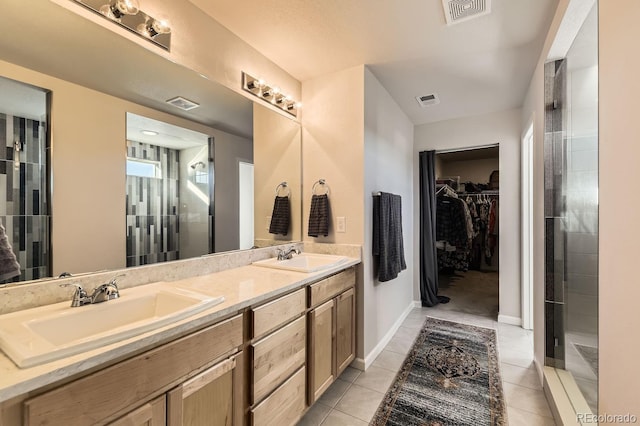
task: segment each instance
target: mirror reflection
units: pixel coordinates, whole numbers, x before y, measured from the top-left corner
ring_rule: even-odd
[[[51,147],[49,164],[32,160],[34,144],[28,140],[19,156],[26,158],[17,171],[8,155],[16,150],[5,126],[0,167],[4,167],[1,196],[24,196],[23,210],[16,210],[9,202],[1,204],[0,219],[11,236],[14,253],[26,272],[8,282],[54,277],[66,272],[76,274],[116,269],[207,254],[301,240],[301,135],[299,123],[238,93],[187,68],[159,56],[49,2],[43,2],[33,16],[26,12],[24,2],[10,1],[3,10],[2,21],[9,31],[18,30],[27,15],[38,23],[24,39],[0,38],[0,76],[41,89],[42,100],[50,92],[51,121],[46,123]],[[168,148],[137,136],[129,137],[128,123],[136,122],[135,116],[179,127],[202,135],[198,146]],[[291,224],[286,235],[268,233],[274,204],[274,191],[279,183],[287,180],[291,193]],[[179,110],[165,101],[180,95],[200,104],[199,108],[188,111]],[[180,152],[180,169],[170,169],[171,155],[157,152],[166,148]],[[41,121],[47,113],[25,116],[2,110],[3,115]],[[82,31],[83,37],[66,37],[60,26]],[[82,39],[91,39],[104,48],[99,56]],[[47,39],[47,55],[43,55],[38,40]],[[27,254],[27,250],[40,244],[40,255]],[[177,195],[169,202],[163,185]],[[157,197],[161,202],[152,205],[147,197]],[[139,158],[134,152],[147,151],[147,157]],[[153,70],[141,79],[139,70]],[[18,181],[26,183],[24,191],[15,185]],[[46,159],[47,151],[40,151],[40,159]],[[169,177],[175,181],[170,185],[164,181]],[[38,179],[34,173],[35,169],[42,171]],[[36,197],[40,203],[34,211]],[[0,98],[6,99],[4,88]]]
[[[47,188],[47,172],[48,168],[46,127],[47,119],[46,91],[0,77],[0,177],[0,284],[10,282],[38,279],[50,275],[49,242],[49,200]]]

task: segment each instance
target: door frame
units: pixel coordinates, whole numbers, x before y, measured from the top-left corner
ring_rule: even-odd
[[[529,330],[533,329],[533,218],[533,161],[534,129],[535,117],[532,116],[522,137],[521,164],[521,243],[521,254],[522,308],[522,327]]]

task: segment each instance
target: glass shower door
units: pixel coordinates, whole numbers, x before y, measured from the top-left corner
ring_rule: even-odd
[[[564,60],[545,64],[545,101],[547,105],[545,143],[545,257],[546,270],[545,311],[546,317],[545,346],[546,364],[555,367],[578,413],[590,410],[597,414],[598,345],[598,98],[597,9],[595,5],[577,35]],[[579,389],[579,395],[572,397],[571,390]]]

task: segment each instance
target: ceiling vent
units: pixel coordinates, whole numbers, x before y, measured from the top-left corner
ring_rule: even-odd
[[[197,103],[189,100],[183,97],[179,96],[174,98],[173,98],[166,101],[166,104],[167,103],[183,110],[188,111],[201,106]]]
[[[423,108],[439,104],[440,102],[439,98],[438,98],[437,94],[433,93],[435,94],[430,94],[421,96],[417,96],[416,99],[420,106]]]
[[[448,25],[451,25],[490,13],[491,9],[491,0],[442,0],[446,20]]]

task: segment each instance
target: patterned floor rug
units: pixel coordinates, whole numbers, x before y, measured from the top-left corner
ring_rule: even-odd
[[[499,370],[499,362],[496,350],[496,335],[495,330],[431,318],[427,318],[423,327],[398,374],[383,400],[370,424],[375,426],[388,425],[406,426],[413,425],[435,426],[446,425],[507,425],[506,407]]]

